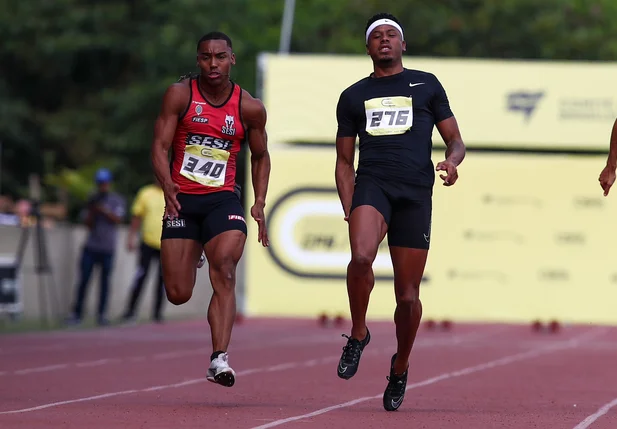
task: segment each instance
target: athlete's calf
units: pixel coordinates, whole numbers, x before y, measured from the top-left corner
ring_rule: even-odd
[[[394,284],[396,301],[397,305],[394,316],[396,326],[397,346],[397,354],[393,366],[395,374],[402,374],[407,370],[409,357],[414,343],[422,315],[422,307],[419,295],[420,291],[420,285],[428,255],[428,250],[391,246],[390,251],[393,264],[395,280]]]
[[[161,241],[161,257],[163,278],[165,286],[166,295],[169,302],[175,305],[182,305],[190,300],[195,283],[196,277],[196,268],[202,249],[199,242],[191,239],[172,238]]]
[[[208,320],[211,328],[213,351],[225,352],[229,344],[236,313],[236,298],[235,294],[236,276],[236,267],[242,255],[246,238],[245,232],[238,230],[228,230],[211,239],[205,246],[205,251],[209,266],[209,273],[213,291],[208,311]]]

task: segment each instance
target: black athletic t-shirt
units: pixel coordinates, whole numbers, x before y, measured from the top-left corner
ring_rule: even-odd
[[[446,93],[440,82],[433,74],[416,70],[404,69],[404,71],[395,75],[379,78],[367,77],[355,83],[341,93],[336,111],[338,126],[337,137],[359,137],[359,162],[356,177],[368,176],[386,186],[395,188],[407,185],[433,188],[435,177],[434,166],[431,158],[432,150],[432,135],[434,124],[453,116]]]

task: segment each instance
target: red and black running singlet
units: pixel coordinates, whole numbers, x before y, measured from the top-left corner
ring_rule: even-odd
[[[237,156],[245,136],[245,130],[242,122],[241,107],[242,89],[234,83],[229,97],[223,104],[215,106],[207,102],[200,90],[197,77],[190,80],[190,100],[187,109],[179,120],[172,144],[172,159],[171,172],[172,180],[180,186],[179,193],[194,194],[204,194],[228,190],[233,192],[235,184]]]

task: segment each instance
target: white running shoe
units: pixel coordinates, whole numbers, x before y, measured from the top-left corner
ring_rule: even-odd
[[[221,385],[227,387],[232,387],[235,382],[235,373],[228,363],[228,353],[222,353],[212,360],[207,372],[207,380]]]
[[[202,251],[202,253],[198,262],[197,267],[198,269],[202,267],[205,263],[206,259],[205,255]]]

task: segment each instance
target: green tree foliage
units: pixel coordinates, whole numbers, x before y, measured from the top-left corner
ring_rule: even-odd
[[[130,199],[138,187],[152,180],[149,152],[154,122],[164,90],[181,75],[195,70],[196,40],[210,30],[224,31],[233,38],[237,62],[232,74],[234,80],[254,94],[256,86],[256,56],[263,51],[275,52],[278,48],[284,1],[206,0],[178,0],[173,3],[153,0],[30,0],[26,2],[0,2],[0,141],[2,145],[1,192],[19,196],[27,196],[27,176],[32,173],[46,175],[50,188],[61,186],[71,191],[74,204],[79,204],[91,184],[93,168],[103,164],[112,168],[117,178],[116,188]],[[404,25],[409,55],[434,56],[569,60],[617,60],[617,2],[612,0],[448,0],[389,2],[375,0],[307,0],[297,2],[291,47],[293,52],[351,54],[365,53],[363,34],[367,18],[387,7]]]

